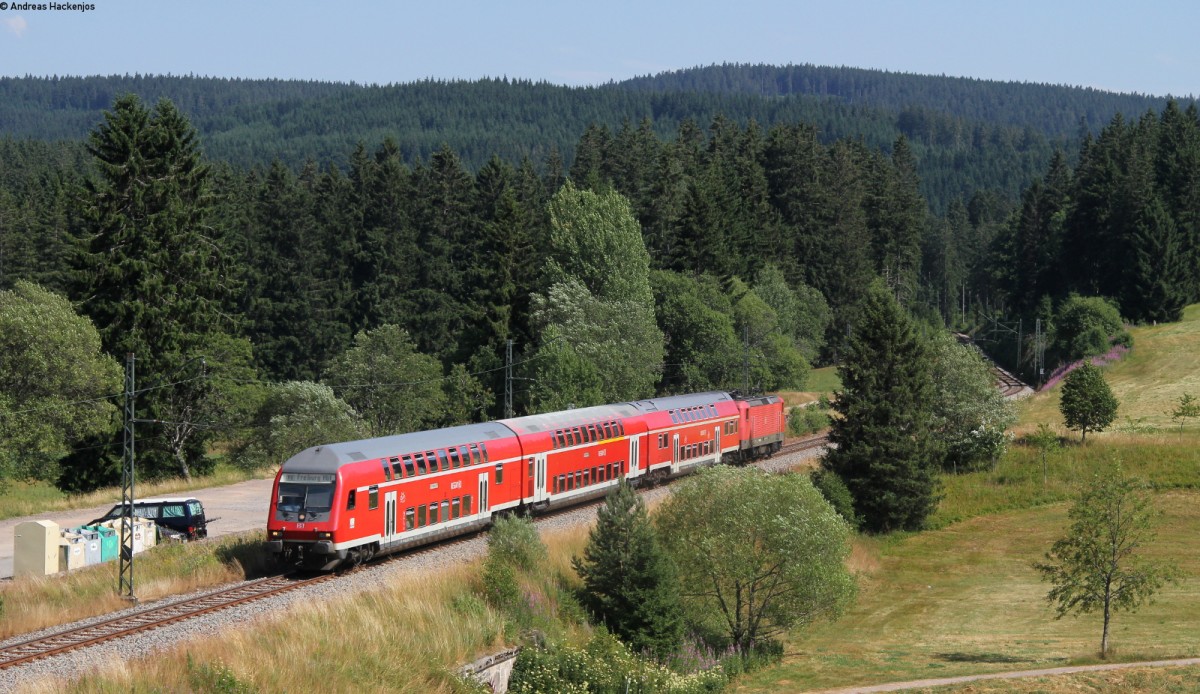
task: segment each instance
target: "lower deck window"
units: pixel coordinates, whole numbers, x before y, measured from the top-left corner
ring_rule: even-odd
[[[440,517],[444,520],[450,520],[450,501],[442,501],[441,504]]]
[[[417,507],[417,527],[424,527],[427,525],[426,506]]]
[[[456,497],[452,500],[451,505],[451,519],[459,519],[461,512],[461,503],[460,499]]]
[[[471,515],[472,511],[472,497],[469,495],[465,495],[463,498],[463,515]]]
[[[406,531],[412,530],[415,526],[415,510],[412,506],[406,509],[405,514],[404,526]]]
[[[439,511],[438,513],[439,506],[436,502],[429,505],[429,522],[431,525],[439,522]]]

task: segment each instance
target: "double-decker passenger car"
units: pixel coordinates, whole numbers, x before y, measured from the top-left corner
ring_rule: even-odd
[[[268,550],[291,562],[327,569],[486,527],[495,513],[517,508],[533,513],[602,496],[623,478],[634,484],[671,478],[723,460],[738,462],[773,453],[783,442],[783,402],[775,395],[744,399],[716,391],[583,408],[455,427],[312,447],[285,461],[276,477],[268,521]]]

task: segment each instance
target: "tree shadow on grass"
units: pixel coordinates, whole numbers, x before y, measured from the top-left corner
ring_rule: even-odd
[[[1031,658],[1024,658],[1011,656],[998,653],[982,653],[951,652],[947,653],[939,653],[935,654],[936,658],[949,662],[972,663],[989,663],[993,664],[1014,663],[1033,663],[1038,661]]]

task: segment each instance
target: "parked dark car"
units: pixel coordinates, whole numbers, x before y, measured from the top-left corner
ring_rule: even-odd
[[[150,499],[134,500],[133,516],[154,520],[163,535],[178,535],[190,540],[207,537],[206,518],[202,503],[197,498],[174,498]],[[124,508],[124,504],[118,504],[103,516],[91,522],[92,525],[122,517]]]

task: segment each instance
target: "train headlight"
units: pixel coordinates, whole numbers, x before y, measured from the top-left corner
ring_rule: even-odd
[[[269,534],[272,539],[280,539],[282,536],[282,530],[269,530]]]
[[[321,540],[332,540],[332,532],[317,532],[317,538]]]

